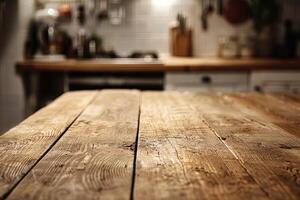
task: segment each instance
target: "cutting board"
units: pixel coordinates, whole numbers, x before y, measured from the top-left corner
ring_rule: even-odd
[[[170,30],[170,52],[172,56],[187,57],[191,57],[193,56],[192,39],[192,31],[190,28],[184,31],[183,31],[178,27],[172,27]]]

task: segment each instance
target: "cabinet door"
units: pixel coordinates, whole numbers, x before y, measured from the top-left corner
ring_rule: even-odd
[[[166,74],[165,83],[165,90],[190,91],[197,91],[201,92],[210,91],[223,92],[244,91],[248,91],[248,73],[246,72],[199,72],[195,73],[191,72],[186,72],[182,73],[176,72],[171,72]]]
[[[288,71],[284,70],[286,71],[254,71],[251,75],[250,81],[251,89],[252,91],[269,92],[279,92],[298,93],[299,95],[300,89],[300,71]]]

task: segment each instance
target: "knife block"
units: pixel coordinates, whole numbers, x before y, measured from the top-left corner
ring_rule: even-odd
[[[170,51],[172,55],[172,56],[183,57],[191,57],[193,56],[192,39],[192,30],[189,28],[184,31],[183,31],[178,27],[172,27],[170,30]]]

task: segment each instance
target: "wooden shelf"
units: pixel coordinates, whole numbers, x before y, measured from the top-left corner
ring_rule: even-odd
[[[163,59],[164,66],[169,67],[177,67],[179,66],[187,68],[190,70],[261,70],[274,69],[272,70],[281,69],[279,70],[286,69],[300,69],[300,59],[291,59],[287,60],[279,59],[272,59],[268,58],[264,59],[260,58],[261,59],[231,59],[209,58],[184,58],[172,57],[168,57]]]
[[[130,59],[109,59],[81,60],[46,61],[30,60],[21,61],[17,63],[17,70],[24,70],[47,71],[62,71],[66,72],[70,71],[85,72],[121,72],[125,71],[138,72],[156,72],[179,71],[217,70],[293,70],[300,70],[300,59],[287,60],[267,59],[230,59],[208,58],[181,58],[169,57],[161,59],[161,61],[149,62],[145,62],[140,60]]]

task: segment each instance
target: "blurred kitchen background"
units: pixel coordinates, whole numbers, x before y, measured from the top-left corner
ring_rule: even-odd
[[[300,86],[300,68],[297,61],[300,56],[300,0],[134,0],[0,0],[0,133],[14,126],[28,115],[66,91],[84,89],[123,88],[148,90],[213,91],[269,91],[263,85],[252,83],[251,79],[263,82],[261,77],[268,77],[269,82],[277,82],[269,88],[270,92],[284,91],[298,93]],[[282,71],[264,71],[253,78],[255,73],[247,66],[247,71],[235,70],[224,70],[230,60],[245,60],[258,65],[264,60],[279,67]],[[103,70],[103,67],[131,66],[139,66],[149,69],[153,66],[156,70],[131,70]],[[193,66],[205,64],[205,71],[198,70],[186,72],[186,62]],[[224,71],[209,71],[210,64],[218,62]],[[158,68],[182,66],[177,72],[167,72]],[[78,65],[94,70],[71,70]],[[49,70],[53,64],[53,68],[68,66],[68,70]],[[196,86],[193,79],[202,81]],[[294,69],[284,70],[285,65]],[[48,70],[34,70],[46,67]],[[77,59],[79,63],[69,62]],[[95,70],[99,65],[102,70]],[[187,59],[194,57],[200,60]],[[186,59],[181,61],[178,57]]]

